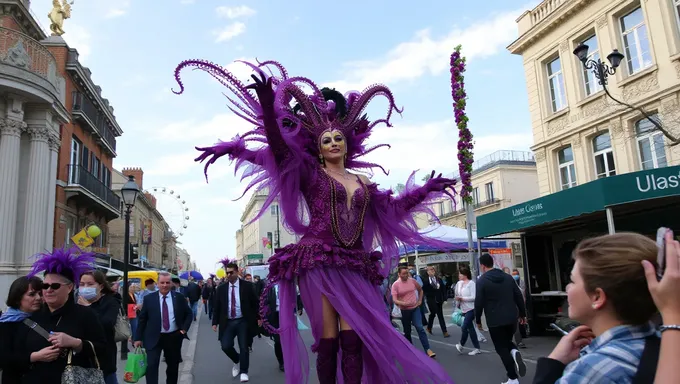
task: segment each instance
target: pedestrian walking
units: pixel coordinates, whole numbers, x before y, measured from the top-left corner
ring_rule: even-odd
[[[494,267],[494,259],[488,254],[483,254],[479,260],[481,269],[483,273],[477,282],[475,303],[475,316],[478,328],[482,327],[481,322],[482,314],[486,314],[487,326],[496,351],[501,358],[509,379],[503,384],[519,384],[518,375],[522,377],[526,374],[526,366],[517,347],[513,342],[513,338],[519,318],[522,323],[526,323],[526,314],[523,297],[518,286],[510,275]]]
[[[238,265],[227,260],[224,260],[227,283],[218,287],[214,310],[214,316],[212,322],[213,331],[217,332],[223,352],[235,363],[231,373],[234,378],[239,377],[241,382],[249,382],[249,351],[248,347],[249,341],[258,331],[258,302],[253,284],[238,277]],[[235,350],[234,341],[236,337],[238,341],[239,352]]]
[[[437,355],[430,349],[429,341],[422,322],[422,316],[420,307],[423,299],[423,292],[421,287],[414,279],[410,277],[410,270],[403,266],[399,268],[399,279],[393,284],[391,289],[393,301],[401,310],[401,319],[404,331],[404,335],[408,341],[412,343],[411,335],[412,325],[416,327],[421,344],[428,356],[433,358]]]
[[[147,384],[158,384],[158,372],[162,351],[167,365],[166,374],[166,384],[177,384],[181,359],[181,350],[182,344],[192,323],[192,314],[185,297],[180,293],[172,290],[172,276],[166,272],[159,272],[158,279],[158,291],[145,295],[141,311],[138,317],[138,326],[134,344],[135,348],[144,347],[147,353],[147,365],[146,380]]]
[[[423,289],[430,312],[427,325],[427,330],[431,335],[435,317],[437,317],[444,337],[446,338],[451,337],[447,331],[446,324],[443,313],[443,305],[447,298],[445,285],[441,278],[437,276],[435,268],[431,266],[427,267],[428,278],[423,283]]]

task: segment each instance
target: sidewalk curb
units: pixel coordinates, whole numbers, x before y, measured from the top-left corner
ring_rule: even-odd
[[[183,362],[180,368],[178,384],[193,384],[194,380],[193,374],[194,356],[197,345],[198,331],[200,322],[203,312],[199,310],[198,312],[197,319],[189,331],[189,336],[190,342],[186,352],[183,357]]]

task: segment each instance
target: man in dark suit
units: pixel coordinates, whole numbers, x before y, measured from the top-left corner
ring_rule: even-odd
[[[431,335],[435,316],[439,318],[439,323],[445,338],[450,336],[447,331],[446,324],[443,313],[443,304],[447,299],[445,283],[437,276],[435,268],[431,266],[427,266],[427,272],[428,274],[427,279],[423,279],[423,288],[424,293],[430,313],[427,325],[427,330]]]
[[[214,331],[217,332],[219,327],[218,339],[224,352],[235,364],[231,371],[234,378],[240,376],[240,382],[248,382],[249,354],[248,345],[250,340],[258,331],[258,302],[253,284],[247,281],[239,279],[238,266],[232,262],[225,266],[227,282],[218,287],[216,297],[212,322]],[[238,338],[239,352],[234,349],[234,338]]]
[[[201,298],[201,288],[195,282],[193,277],[189,276],[189,282],[187,286],[185,291],[187,300],[193,313],[193,318],[195,322],[197,320],[198,310],[198,303]]]
[[[279,287],[278,284],[272,286],[267,297],[268,311],[267,319],[270,325],[274,328],[279,328],[279,312],[280,308],[279,291]],[[279,366],[280,371],[284,372],[284,365],[283,354],[279,334],[274,333],[270,335],[274,342],[274,350]]]
[[[171,291],[172,283],[170,274],[166,272],[159,272],[158,285],[159,291],[151,293],[145,296],[141,312],[138,317],[138,326],[136,335],[134,335],[135,347],[145,347],[147,354],[147,362],[146,383],[151,384],[158,384],[158,371],[162,351],[167,364],[166,374],[167,378],[166,384],[178,384],[179,365],[181,361],[181,349],[183,340],[187,338],[187,333],[192,323],[192,314],[185,297],[179,292]]]

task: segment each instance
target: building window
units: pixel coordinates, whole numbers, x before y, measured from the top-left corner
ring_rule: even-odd
[[[640,71],[652,65],[650,46],[647,29],[644,20],[644,16],[641,8],[638,8],[633,11],[620,18],[621,29],[625,51],[625,56],[628,67],[629,74],[631,75]]]
[[[82,144],[73,136],[71,146],[71,156],[70,160],[71,166],[69,178],[69,184],[76,184],[79,178],[79,169],[78,165],[80,165],[80,153]]]
[[[648,119],[644,118],[635,123],[636,134],[641,167],[644,170],[668,166],[666,157],[664,140],[661,132],[657,131],[655,127]],[[658,121],[656,114],[655,115],[650,116]]]
[[[675,0],[673,1],[676,15],[676,22],[678,25],[679,30],[680,28],[680,0]]]
[[[592,139],[594,156],[596,177],[598,178],[602,178],[616,175],[615,165],[611,141],[609,133],[604,133]]]
[[[559,169],[561,184],[561,188],[564,190],[573,187],[577,185],[576,178],[576,174],[574,162],[573,155],[572,147],[570,146],[563,149],[558,152],[558,157]]]
[[[276,205],[271,205],[270,208],[270,215],[272,216],[276,216],[278,211],[278,206]]]
[[[588,69],[584,66],[580,66],[582,67],[584,83],[585,96],[589,96],[603,89],[602,88],[595,76],[594,71]],[[596,34],[591,36],[582,43],[588,46],[588,54],[587,59],[592,60],[596,62],[600,59],[599,48]]]
[[[92,158],[92,167],[91,172],[95,177],[99,179],[100,177],[100,172],[99,174],[100,168],[100,161],[93,153]]]
[[[485,189],[487,200],[488,201],[493,201],[495,197],[494,195],[493,182],[491,182],[485,184]]]
[[[564,79],[562,71],[560,58],[558,57],[547,64],[547,69],[551,102],[552,111],[556,112],[563,109],[567,106],[566,91],[565,93]]]
[[[475,205],[479,204],[480,200],[479,195],[479,191],[477,187],[474,187],[471,196],[473,205]]]

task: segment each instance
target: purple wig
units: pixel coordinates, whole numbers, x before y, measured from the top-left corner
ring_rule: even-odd
[[[34,256],[38,259],[34,263],[32,269],[28,275],[30,278],[43,271],[47,274],[57,274],[62,276],[74,283],[78,285],[80,277],[83,273],[91,271],[95,269],[95,254],[92,252],[81,252],[83,251],[75,245],[70,248],[55,248],[52,253],[46,252]]]

